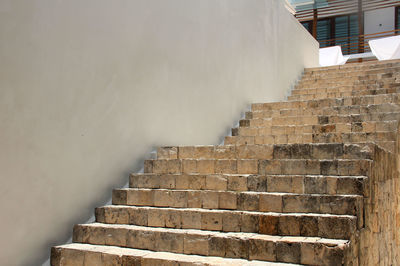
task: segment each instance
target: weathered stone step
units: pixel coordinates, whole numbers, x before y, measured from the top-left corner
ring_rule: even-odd
[[[234,259],[217,257],[170,253],[171,252],[161,252],[139,249],[125,248],[113,246],[97,245],[73,243],[68,245],[57,246],[52,248],[51,263],[52,266],[65,266],[69,265],[74,266],[78,265],[93,266],[105,265],[144,266],[150,266],[161,265],[170,266],[174,265],[189,266],[189,265],[204,266],[234,265],[253,266],[292,266],[295,264],[277,263],[254,260]]]
[[[200,146],[184,146],[162,147],[157,150],[157,159],[338,159],[336,158],[350,159],[365,158],[370,159],[374,146],[373,144],[345,144],[341,143],[317,144],[312,143],[308,144],[277,144],[255,145],[220,145],[214,146],[210,145]]]
[[[353,80],[355,81],[344,79],[333,79],[329,82],[330,81],[320,81],[312,83],[303,83],[299,84],[294,87],[295,90],[300,89],[318,89],[325,88],[329,87],[329,88],[341,86],[348,87],[354,86],[357,87],[364,86],[365,89],[370,88],[376,89],[377,88],[388,88],[397,87],[400,85],[396,78],[389,78],[374,80]],[[349,92],[353,89],[351,89],[346,92]],[[346,96],[350,96],[350,94]]]
[[[287,135],[307,133],[309,134],[328,133],[371,133],[390,132],[397,131],[398,120],[374,121],[353,122],[345,123],[328,123],[309,125],[268,125],[271,121],[268,119],[258,119],[242,120],[238,128],[232,128],[232,136],[242,135],[243,136],[250,136],[259,135],[263,136],[268,135]],[[359,120],[358,116],[350,118],[355,121]],[[320,121],[323,121],[323,116],[319,116],[321,117]]]
[[[303,194],[319,194],[342,195],[362,195],[364,183],[367,177],[359,176],[337,176],[315,175],[269,175],[265,176],[257,175],[230,175],[222,174],[212,175],[190,174],[131,174],[130,179],[130,188],[137,188],[158,189],[199,190],[238,191],[273,192],[281,192]]]
[[[145,160],[144,173],[151,173],[171,174],[182,173],[217,174],[260,174],[264,175],[273,174],[296,174],[305,175],[309,174],[316,175],[324,174],[335,175],[367,175],[370,160],[344,159],[325,160],[313,159],[274,159],[268,160],[246,159],[157,159]]]
[[[353,92],[350,91],[346,92],[320,93],[316,94],[310,93],[312,94],[300,94],[288,96],[287,100],[289,101],[306,100],[325,99],[334,98],[340,98],[358,96],[379,95],[385,95],[390,93],[378,93],[377,94],[377,90],[367,90],[360,92],[361,91]],[[396,93],[400,92],[400,89],[392,92],[391,93]]]
[[[230,210],[251,211],[268,212],[291,213],[315,213],[345,215],[352,215],[360,217],[359,213],[362,211],[362,201],[363,197],[358,195],[337,195],[315,194],[278,193],[264,192],[239,192],[221,191],[199,190],[177,190],[155,189],[142,189],[124,188],[113,190],[113,205],[120,205],[158,207],[185,208],[222,209]]]
[[[390,80],[395,80],[399,71],[400,73],[400,69],[399,67],[393,68],[389,71],[373,71],[376,73],[369,73],[365,72],[360,75],[356,76],[355,75],[338,77],[337,74],[333,75],[324,75],[324,78],[319,78],[318,75],[314,75],[306,77],[304,77],[300,80],[298,84],[302,84],[306,85],[313,84],[324,84],[331,85],[347,83],[352,83],[357,84],[355,83],[370,82],[378,82]]]
[[[340,98],[358,96],[379,95],[385,95],[390,93],[384,93],[383,89],[378,91],[376,90],[366,90],[361,92],[360,91],[354,92],[349,91],[347,92],[320,93],[316,94],[310,93],[312,94],[300,94],[288,96],[287,100],[290,101],[304,100],[308,100],[336,98]],[[400,89],[396,90],[391,89],[392,93],[399,93]],[[383,93],[378,93],[378,92],[382,92]]]
[[[366,86],[355,85],[341,86],[332,86],[328,87],[318,88],[297,87],[291,91],[292,95],[290,96],[307,95],[312,95],[321,94],[326,95],[330,97],[335,94],[340,93],[351,93],[341,97],[345,97],[356,96],[371,95],[375,95],[396,93],[400,93],[400,84],[396,86],[392,84],[390,88],[382,88],[377,84]],[[336,98],[341,98],[339,97],[333,97]]]
[[[376,113],[381,113],[396,112],[400,111],[400,107],[399,104],[387,103],[375,105],[365,105],[337,106],[321,108],[304,108],[286,109],[274,110],[258,111],[246,112],[244,121],[252,119],[264,119],[276,117],[306,116],[321,115],[346,115]]]
[[[388,68],[394,67],[398,67],[400,64],[400,60],[390,60],[385,61],[378,61],[358,63],[349,64],[337,66],[324,67],[306,68],[303,75],[307,75],[311,74],[312,75],[329,73],[334,72],[334,73],[343,74],[352,72],[363,71],[368,71],[380,69],[384,70]]]
[[[267,142],[256,142],[253,144],[275,144],[298,143],[313,143],[313,140],[325,139],[327,134],[331,134],[330,136],[337,140],[336,142],[361,142],[372,141],[395,140],[396,132],[398,121],[386,121],[382,122],[372,121],[367,122],[344,123],[298,126],[282,126],[260,127],[241,127],[232,129],[232,136],[228,136],[224,139],[237,136],[250,137],[269,137],[271,140]],[[274,140],[281,138],[285,141],[283,142],[274,142]],[[229,141],[224,144],[229,145]],[[333,141],[327,141],[327,143],[331,143]],[[250,145],[252,143],[246,143]]]
[[[369,112],[371,113],[353,114],[343,114],[321,115],[301,116],[303,115],[293,116],[283,116],[268,118],[264,118],[244,119],[239,123],[240,127],[250,130],[251,128],[261,128],[265,127],[269,128],[273,126],[310,126],[314,125],[337,124],[345,124],[354,123],[371,122],[394,121],[398,121],[400,118],[400,112]],[[250,126],[255,125],[254,127]]]
[[[273,135],[249,136],[229,136],[225,137],[225,144],[228,145],[262,144],[286,144],[329,143],[350,143],[354,144],[357,143],[374,142],[378,145],[393,152],[395,145],[396,133],[392,131],[390,132],[362,133],[363,132],[345,133],[338,133],[334,132],[322,133],[306,133]]]
[[[350,244],[348,240],[338,240],[319,238],[291,237],[284,237],[246,233],[224,233],[209,231],[186,229],[174,229],[158,228],[128,225],[117,225],[95,223],[84,225],[76,225],[74,228],[74,242],[99,245],[108,245],[148,250],[169,252],[183,254],[193,254],[207,256],[214,256],[226,258],[237,258],[277,262],[300,263],[312,265],[318,264],[331,265],[342,265],[344,262],[345,254]]]
[[[387,103],[400,104],[400,94],[396,93],[391,94],[371,95],[361,96],[357,96],[338,98],[320,99],[310,100],[288,101],[275,102],[261,103],[255,103],[251,105],[251,111],[265,111],[277,109],[291,109],[322,108],[338,106],[343,106],[360,105],[364,106],[373,104],[376,105]]]
[[[113,205],[96,208],[96,222],[110,224],[125,224],[154,227],[174,228],[181,229],[194,229],[214,231],[233,232],[247,232],[272,235],[287,236],[295,236],[316,237],[336,239],[350,239],[351,234],[355,232],[357,225],[357,217],[346,215],[314,214],[288,213],[276,213],[272,212],[266,213],[242,211],[222,210],[211,210],[203,209],[141,207],[131,206],[118,206]]]
[[[375,135],[386,132],[397,132],[398,120],[378,121],[357,122],[347,123],[321,124],[313,125],[290,125],[286,126],[282,125],[272,126],[261,126],[264,119],[255,119],[242,126],[242,122],[239,128],[232,129],[232,136],[253,136],[255,135],[260,136],[277,135],[308,134],[331,133],[370,133]]]

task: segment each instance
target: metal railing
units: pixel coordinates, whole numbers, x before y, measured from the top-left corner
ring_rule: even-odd
[[[358,35],[346,37],[330,39],[328,40],[320,40],[319,42],[321,47],[326,47],[340,45],[342,50],[343,54],[352,54],[369,52],[371,51],[369,46],[368,41],[381,38],[394,36],[400,34],[400,29],[395,29],[397,30],[387,31],[371,34]]]

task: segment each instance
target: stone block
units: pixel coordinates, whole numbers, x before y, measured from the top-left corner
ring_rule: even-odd
[[[237,173],[240,174],[257,174],[258,172],[258,161],[256,160],[252,160],[240,159],[238,160],[237,161]]]
[[[197,161],[197,172],[201,174],[211,174],[215,173],[215,160],[214,160],[201,159]]]
[[[185,211],[181,213],[181,218],[182,228],[189,229],[201,229],[201,212],[196,211],[192,211],[188,212]]]
[[[247,176],[239,175],[233,175],[228,177],[227,189],[231,191],[246,191],[248,190],[247,183]]]
[[[127,194],[127,205],[147,206],[153,206],[154,202],[153,199],[154,191],[152,190],[129,190]]]
[[[259,210],[263,212],[282,212],[282,203],[283,203],[282,199],[282,195],[272,194],[260,194],[259,199],[260,199],[259,204]]]
[[[233,212],[235,213],[224,213],[222,217],[222,231],[227,232],[240,232],[241,230],[241,214],[239,213]]]
[[[283,262],[294,263],[300,263],[301,257],[301,248],[300,243],[288,242],[283,242],[281,241],[276,243],[276,255],[277,261]]]
[[[247,187],[249,191],[266,192],[268,191],[268,186],[267,177],[265,176],[253,175],[251,175],[247,177]]]
[[[192,254],[199,255],[208,256],[209,246],[209,236],[205,234],[185,234],[184,239],[184,253],[187,254]]]
[[[157,158],[160,159],[178,159],[178,148],[176,147],[159,147],[157,151]]]
[[[299,236],[300,234],[301,225],[300,220],[301,222],[300,217],[296,216],[291,216],[281,215],[280,217],[279,215],[278,229],[279,235],[294,236]]]
[[[273,235],[277,235],[279,232],[279,221],[280,217],[279,216],[267,215],[260,215],[259,222],[259,232],[260,234]]]
[[[254,211],[258,211],[259,209],[259,197],[258,193],[246,192],[248,193],[240,193],[238,199],[238,208],[239,210]]]
[[[222,231],[222,227],[223,223],[222,224],[223,213],[215,211],[211,212],[202,212],[201,217],[201,229],[204,230],[218,231]]]
[[[245,212],[241,214],[241,222],[240,220],[241,227],[241,231],[244,232],[256,233],[259,232],[259,225],[260,215],[258,214]]]
[[[223,190],[221,191],[227,190],[227,182],[228,182],[226,177],[222,175],[207,175],[205,178],[205,188],[209,190]]]
[[[219,197],[218,192],[212,191],[203,191],[205,192],[201,193],[202,201],[202,208],[209,209],[218,209],[219,205]]]
[[[229,209],[233,210],[237,209],[237,193],[233,192],[226,192],[228,191],[222,192],[222,190],[219,194],[219,208],[222,209]]]
[[[249,259],[251,260],[272,261],[272,262],[276,261],[276,246],[275,242],[271,241],[267,241],[261,238],[256,238],[258,239],[250,239],[249,242]]]
[[[237,173],[237,160],[216,160],[215,167],[215,173],[228,174],[233,174]]]
[[[129,224],[143,226],[147,226],[148,218],[148,208],[130,208],[128,209],[129,215]]]

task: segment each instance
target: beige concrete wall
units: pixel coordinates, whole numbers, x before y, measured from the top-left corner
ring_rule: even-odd
[[[86,221],[93,212],[93,208],[103,204],[110,198],[111,188],[123,185],[127,180],[129,172],[140,170],[144,157],[157,146],[183,144],[216,144],[252,102],[281,100],[304,67],[318,66],[318,44],[287,11],[279,0],[0,0],[0,200],[1,218],[0,265],[37,265],[46,260],[51,245],[64,243],[70,237],[73,224]]]

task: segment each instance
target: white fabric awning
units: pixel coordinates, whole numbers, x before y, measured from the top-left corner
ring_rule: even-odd
[[[349,58],[348,56],[343,56],[342,51],[340,46],[335,46],[331,47],[323,48],[319,49],[319,60],[320,66],[327,66],[342,65],[346,63]]]
[[[369,45],[374,55],[380,60],[400,59],[400,36],[392,36],[394,37],[390,37],[372,40],[369,41]]]

